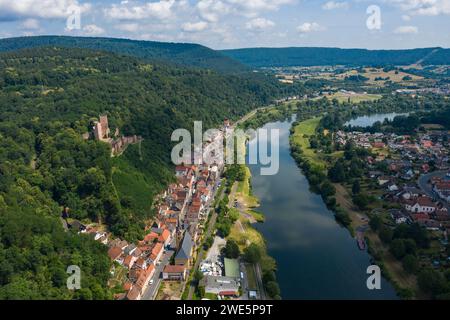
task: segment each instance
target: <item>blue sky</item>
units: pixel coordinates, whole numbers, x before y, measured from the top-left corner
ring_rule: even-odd
[[[146,40],[199,43],[216,49],[250,47],[322,46],[331,47],[381,49],[427,47],[435,46],[450,47],[450,0],[338,0],[334,1],[320,0],[153,0],[149,1],[135,0],[0,0],[0,37],[53,34],[64,35],[117,37]],[[80,28],[67,28],[67,21],[76,11],[80,12]],[[68,22],[77,22],[73,18]]]

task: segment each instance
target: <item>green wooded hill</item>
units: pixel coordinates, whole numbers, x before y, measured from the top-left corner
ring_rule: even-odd
[[[224,73],[237,73],[248,72],[247,67],[219,52],[198,44],[184,43],[172,43],[149,41],[141,41],[113,38],[91,37],[49,36],[34,36],[30,37],[21,37],[0,39],[0,52],[11,51],[28,48],[45,47],[53,46],[58,47],[83,48],[106,51],[141,58],[164,61],[180,65],[210,69]]]
[[[227,117],[236,119],[256,107],[267,103],[282,90],[277,81],[259,74],[223,75],[204,69],[191,69],[158,63],[151,63],[131,57],[83,49],[51,48],[30,49],[0,54],[0,298],[30,299],[71,298],[96,299],[111,298],[112,293],[106,286],[110,266],[105,247],[86,236],[64,231],[59,218],[62,206],[69,206],[71,217],[86,222],[100,222],[116,236],[133,241],[143,236],[143,221],[151,215],[152,198],[174,178],[173,167],[170,161],[171,133],[176,128],[193,128],[193,120],[203,120],[205,128],[218,125]],[[130,146],[122,156],[111,159],[109,146],[105,143],[83,139],[82,134],[88,132],[100,114],[108,114],[112,133],[117,126],[126,135],[138,134],[144,137],[143,144]],[[67,265],[80,265],[82,272],[82,290],[70,292],[65,287]]]
[[[331,65],[362,66],[408,65],[420,62],[422,65],[439,65],[450,64],[450,49],[434,48],[428,48],[404,50],[377,50],[355,49],[323,48],[317,47],[292,47],[288,48],[257,48],[226,50],[220,52],[247,65],[254,68],[269,67],[305,66]]]

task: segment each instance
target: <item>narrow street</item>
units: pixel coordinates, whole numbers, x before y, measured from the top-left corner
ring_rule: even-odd
[[[148,285],[148,286],[141,298],[141,300],[154,300],[157,294],[159,288],[162,281],[162,272],[165,266],[169,264],[171,258],[175,251],[171,250],[167,250],[163,255],[160,261],[160,264],[155,267],[155,271],[150,281],[153,280],[153,283]]]
[[[214,229],[217,218],[217,214],[214,207],[213,209],[212,207],[212,215],[209,222],[206,233],[205,234],[205,239],[206,239],[211,236]],[[198,269],[200,263],[203,259],[204,251],[200,250],[193,268],[191,269],[193,273],[194,271]],[[192,300],[193,292],[194,294],[195,286],[191,283],[190,286],[188,296],[188,300]],[[223,200],[224,193],[224,188],[219,196],[221,201],[222,198]]]

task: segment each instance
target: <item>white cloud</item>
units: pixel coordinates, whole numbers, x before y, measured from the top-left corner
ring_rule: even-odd
[[[413,15],[421,15],[434,16],[442,14],[450,14],[450,0],[384,0],[388,3],[400,7],[404,11],[406,11]]]
[[[394,33],[399,34],[417,34],[418,32],[418,28],[415,26],[400,26],[394,30]]]
[[[323,31],[324,29],[325,28],[315,22],[306,22],[297,27],[297,31],[301,33],[308,33],[312,32]]]
[[[159,0],[161,1],[134,4],[134,2],[124,1],[119,4],[114,4],[108,8],[104,10],[105,15],[109,18],[113,19],[126,20],[138,20],[145,19],[154,18],[162,20],[172,17],[173,13],[173,7],[175,3],[175,0]]]
[[[83,27],[83,32],[87,35],[99,35],[104,33],[105,31],[104,29],[94,24],[90,24]]]
[[[201,0],[197,3],[196,7],[200,16],[205,20],[211,22],[215,22],[219,21],[220,17],[230,12],[231,8],[228,4],[222,1],[214,0]]]
[[[139,28],[139,24],[135,23],[121,23],[123,24],[118,24],[115,28],[122,31],[131,32],[136,32]]]
[[[346,2],[342,2],[328,1],[328,2],[323,5],[322,4],[322,9],[327,10],[331,10],[345,8],[349,8],[349,4]]]
[[[69,16],[68,9],[72,6],[78,6],[82,14],[88,12],[91,8],[91,4],[87,3],[82,4],[75,0],[21,0],[17,1],[7,0],[0,0],[0,20],[16,20],[26,18],[39,18],[44,19],[65,18]]]
[[[259,14],[266,11],[274,11],[279,9],[282,5],[292,4],[296,2],[295,0],[225,0],[231,4],[236,12],[244,15],[248,17],[255,17]]]
[[[40,28],[39,21],[35,19],[29,18],[30,19],[26,19],[21,25],[21,29],[24,30],[36,30]]]
[[[405,21],[410,21],[411,19],[412,18],[408,15],[402,15],[402,20]]]
[[[182,25],[182,30],[188,32],[198,32],[206,30],[208,27],[208,23],[203,21],[201,21],[199,22],[193,23],[189,22]]]
[[[256,18],[251,20],[246,23],[246,28],[250,30],[262,30],[270,28],[276,25],[275,24],[273,21],[263,18]]]

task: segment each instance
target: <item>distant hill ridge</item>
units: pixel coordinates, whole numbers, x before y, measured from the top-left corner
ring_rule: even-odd
[[[223,73],[236,73],[247,72],[248,68],[239,62],[230,58],[220,52],[198,44],[184,43],[172,43],[149,41],[141,41],[125,39],[96,37],[45,36],[34,36],[32,37],[21,37],[0,39],[0,52],[12,51],[21,49],[52,46],[61,47],[73,47],[100,50],[142,58],[157,60],[188,66],[214,70]]]
[[[222,53],[247,65],[254,68],[267,67],[298,66],[334,65],[359,66],[411,65],[417,63],[424,65],[439,65],[450,64],[450,49],[445,49],[437,47],[433,48],[406,49],[404,50],[378,50],[356,49],[348,49],[317,47],[289,47],[285,48],[253,48],[243,49],[221,50]]]

